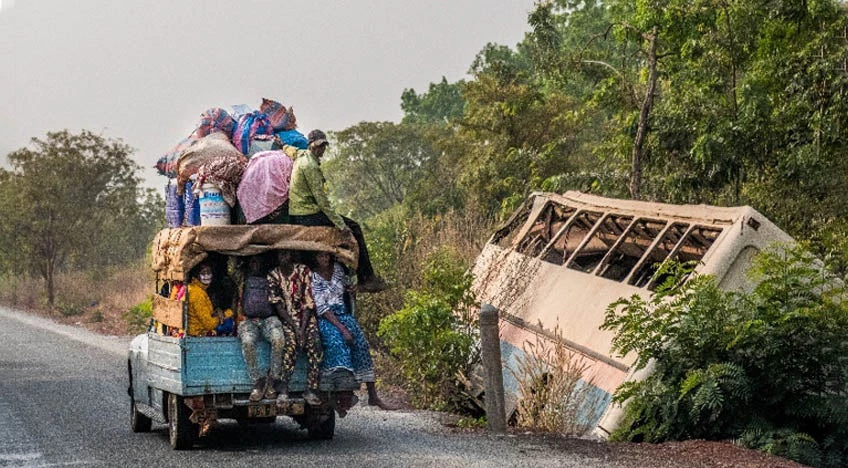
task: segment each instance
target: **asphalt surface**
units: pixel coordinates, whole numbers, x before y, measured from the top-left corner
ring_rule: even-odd
[[[312,441],[288,418],[279,418],[276,424],[244,428],[225,420],[192,450],[180,452],[169,449],[166,426],[154,424],[152,433],[133,434],[129,425],[129,399],[127,395],[126,350],[130,338],[103,337],[78,328],[55,324],[47,320],[0,307],[0,467],[50,467],[75,466],[196,468],[200,467],[417,466],[462,467],[545,466],[590,468],[614,466],[606,458],[577,453],[548,438],[533,436],[497,436],[480,432],[458,433],[442,426],[437,413],[424,412],[382,411],[359,405],[346,418],[337,420],[335,439],[330,441]]]

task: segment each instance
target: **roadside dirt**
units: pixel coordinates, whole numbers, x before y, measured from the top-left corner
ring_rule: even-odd
[[[800,468],[806,466],[788,460],[737,446],[729,442],[695,440],[654,444],[602,443],[577,439],[571,439],[564,443],[571,449],[595,457],[607,457],[622,466],[644,467],[653,466],[682,466],[696,468]]]
[[[729,441],[716,441],[694,440],[659,443],[661,444],[607,442],[585,438],[579,438],[519,430],[510,427],[507,437],[528,437],[543,441],[552,450],[574,453],[589,458],[602,460],[611,466],[632,468],[658,467],[715,468],[803,468],[807,466],[792,461],[735,445]],[[446,415],[442,423],[458,433],[485,432],[483,428],[468,429],[456,427],[457,416]]]

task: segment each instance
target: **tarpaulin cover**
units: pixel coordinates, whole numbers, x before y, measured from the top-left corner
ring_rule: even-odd
[[[252,156],[243,174],[237,192],[238,200],[247,222],[251,223],[271,213],[288,200],[288,193],[293,164],[292,160],[282,151],[264,151]]]
[[[160,230],[154,239],[152,249],[153,254],[152,267],[159,280],[172,280],[185,281],[188,273],[208,256],[208,252],[215,252],[227,255],[248,256],[280,249],[318,252],[323,251],[332,253],[338,260],[355,270],[358,262],[358,248],[352,233],[332,227],[311,227],[292,225],[256,225],[202,226]]]
[[[276,135],[282,143],[287,145],[294,146],[300,149],[308,149],[308,140],[302,133],[295,129],[291,130],[287,130],[276,133]]]
[[[273,128],[266,114],[258,111],[253,112],[240,116],[238,122],[232,136],[232,143],[243,155],[248,153],[251,140],[258,135],[273,135]]]

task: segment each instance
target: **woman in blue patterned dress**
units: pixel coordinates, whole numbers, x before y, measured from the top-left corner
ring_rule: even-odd
[[[378,397],[375,387],[375,376],[368,342],[358,323],[345,303],[345,292],[349,293],[352,289],[343,268],[329,253],[319,252],[316,256],[316,263],[312,273],[312,288],[316,310],[319,317],[318,323],[324,350],[323,371],[328,372],[341,368],[352,371],[358,382],[365,382],[368,392],[368,404],[385,409],[392,409]]]

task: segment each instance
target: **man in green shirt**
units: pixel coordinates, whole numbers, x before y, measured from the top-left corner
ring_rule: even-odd
[[[342,230],[350,230],[358,243],[359,259],[357,271],[358,284],[357,289],[363,292],[375,292],[383,290],[387,287],[384,281],[375,275],[361,229],[358,223],[335,212],[330,205],[325,188],[325,179],[320,166],[320,161],[329,144],[324,131],[314,130],[308,134],[308,150],[303,150],[284,144],[283,151],[294,160],[289,191],[289,217],[292,224],[311,226],[334,226]]]

